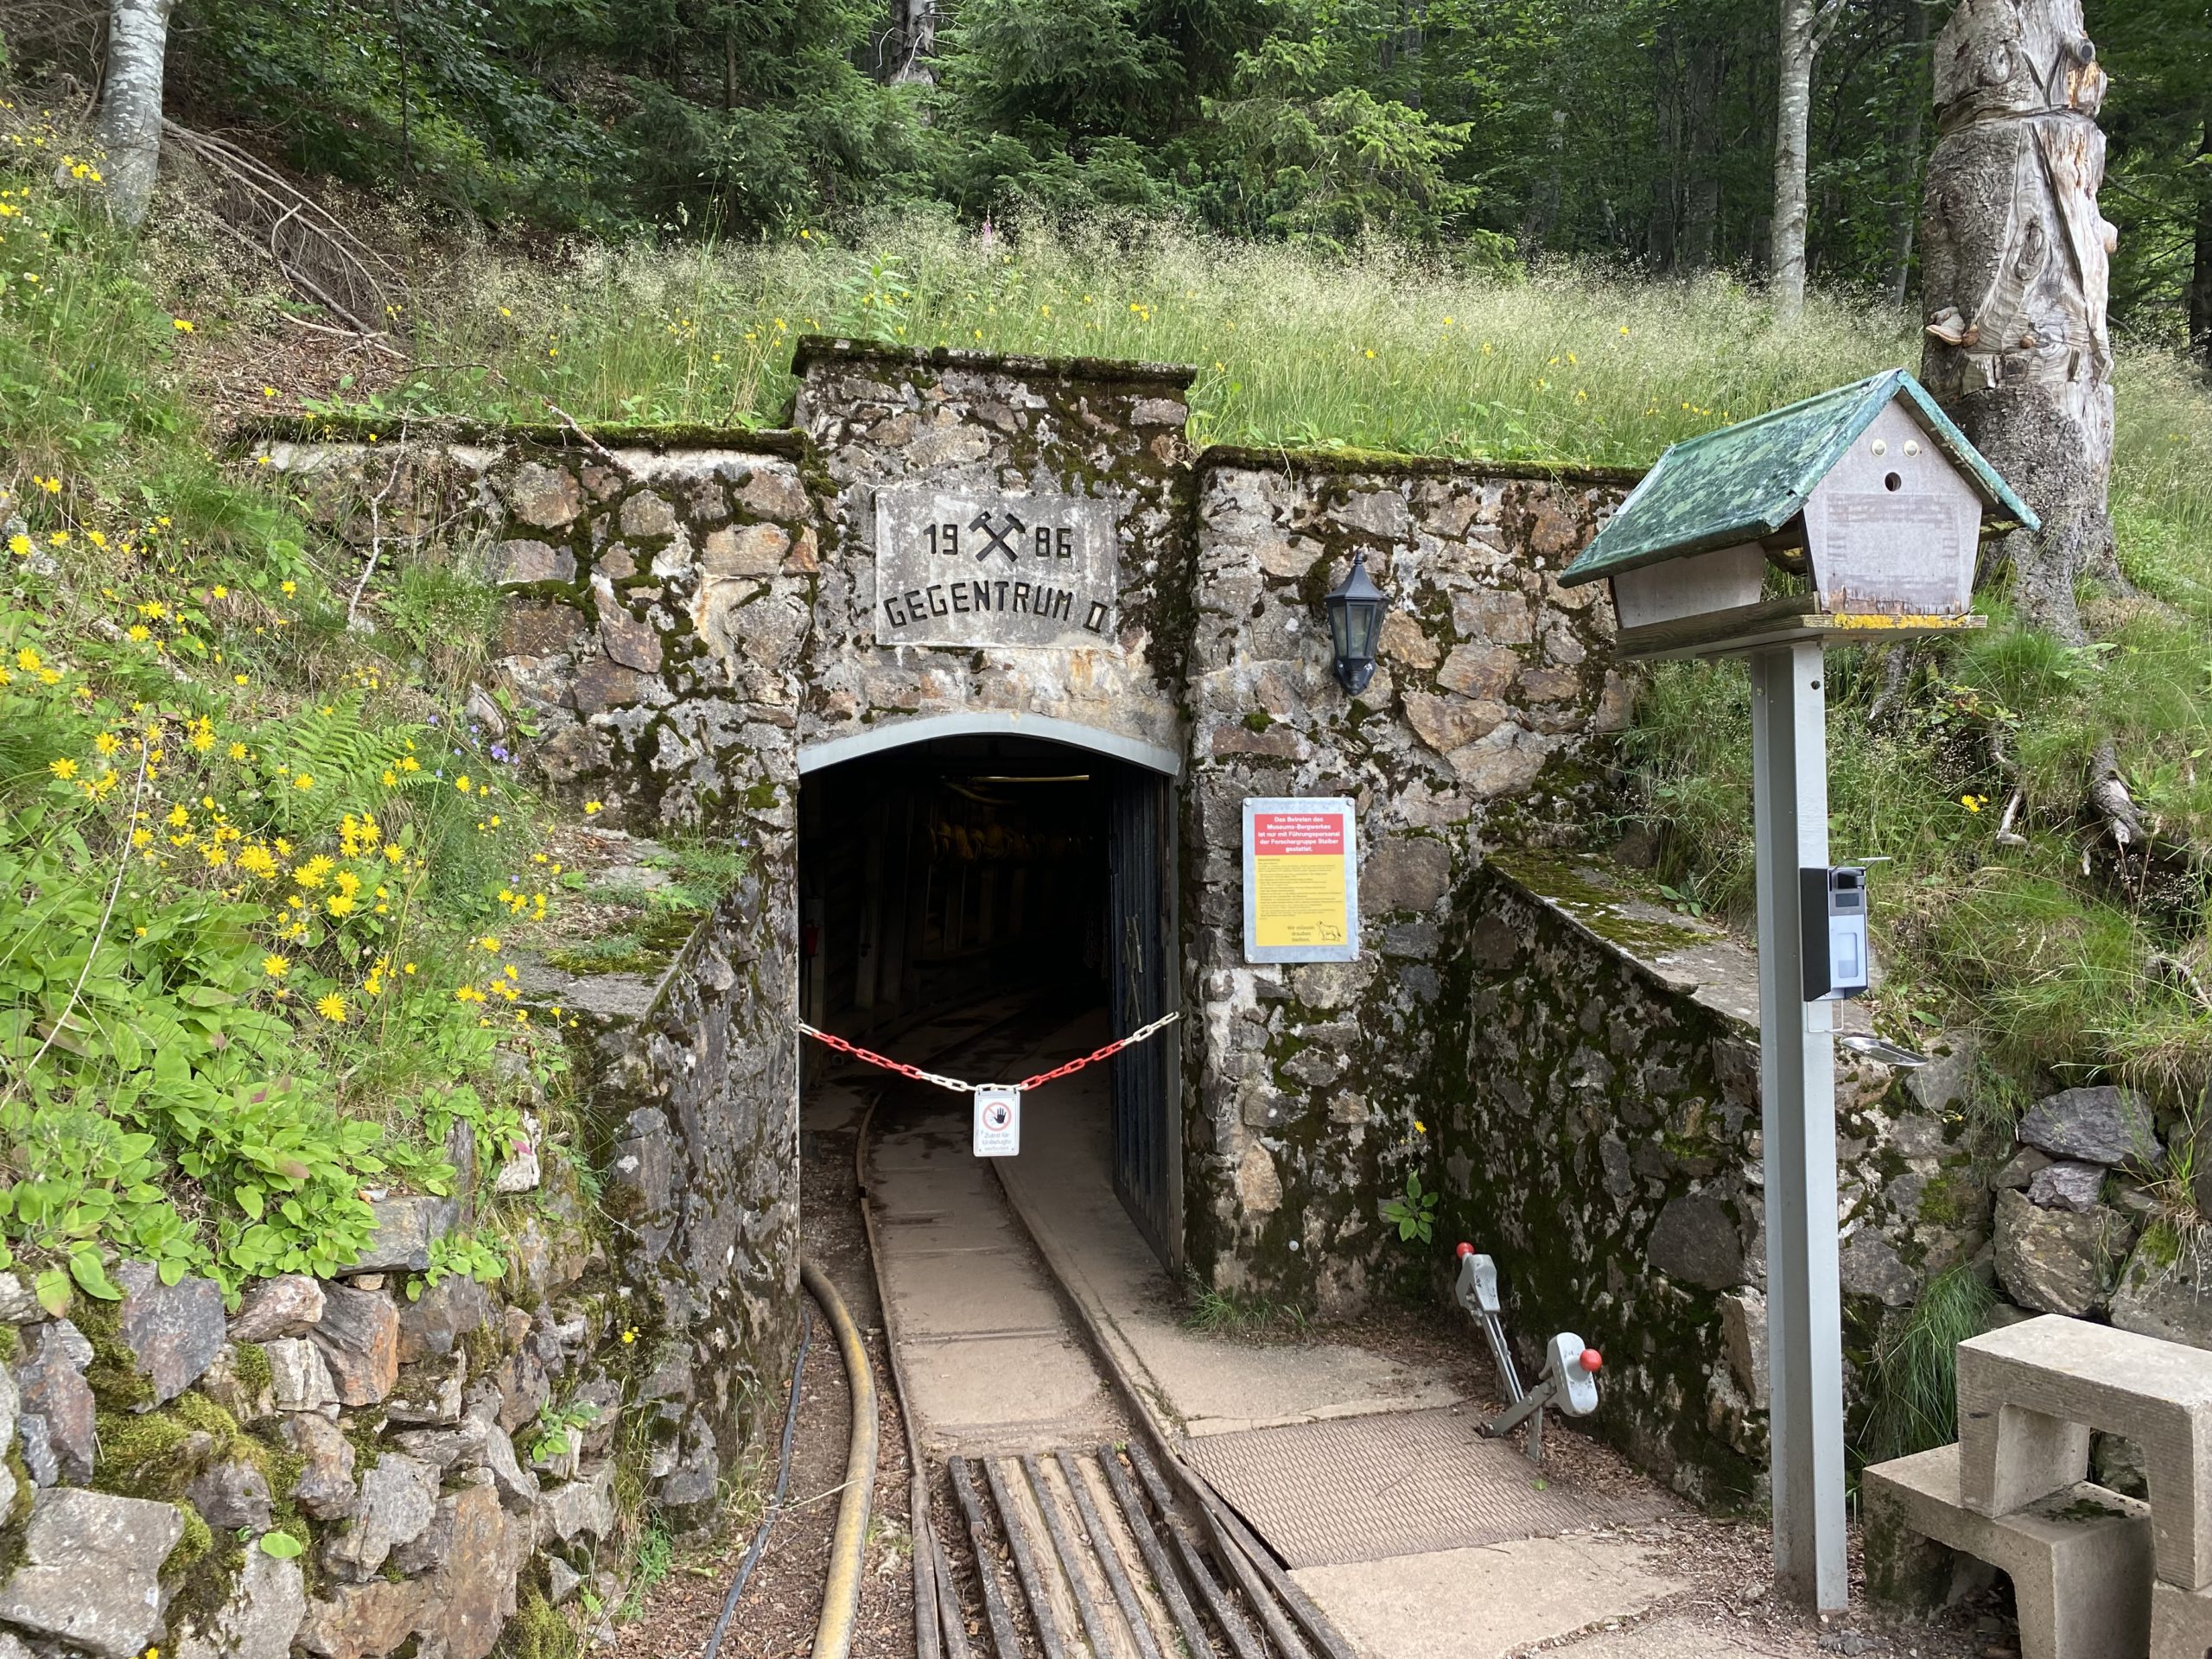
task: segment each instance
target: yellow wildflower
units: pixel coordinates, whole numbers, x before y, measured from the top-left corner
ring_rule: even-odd
[[[343,1024],[346,1018],[347,1006],[342,995],[334,992],[319,998],[315,1005],[316,1012],[326,1020],[334,1024]]]

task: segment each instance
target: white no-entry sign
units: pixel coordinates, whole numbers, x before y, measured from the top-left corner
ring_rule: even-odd
[[[974,1090],[973,1154],[978,1157],[1018,1156],[1020,1146],[1020,1106],[1021,1090],[1011,1085],[982,1085]]]

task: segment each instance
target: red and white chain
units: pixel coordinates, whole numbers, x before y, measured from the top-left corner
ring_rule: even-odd
[[[959,1093],[972,1094],[979,1085],[932,1072],[864,1049],[839,1036],[800,1021],[798,1030],[834,1050],[912,1079]],[[1081,1058],[1011,1086],[1025,1092],[1069,1075],[1145,1040],[1180,1018],[1179,1010],[1166,1014]]]

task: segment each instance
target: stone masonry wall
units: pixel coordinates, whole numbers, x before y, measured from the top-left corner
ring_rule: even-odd
[[[1193,640],[1188,684],[1192,755],[1185,804],[1187,1005],[1201,1013],[1185,1123],[1192,1256],[1222,1289],[1259,1287],[1334,1310],[1357,1307],[1392,1274],[1417,1274],[1378,1208],[1427,1161],[1422,1088],[1433,1031],[1448,1017],[1443,970],[1469,876],[1493,844],[1545,834],[1587,783],[1591,740],[1625,724],[1631,688],[1608,660],[1610,603],[1594,588],[1560,588],[1555,576],[1625,489],[1623,475],[1524,474],[1494,467],[1272,457],[1214,449],[1201,458]],[[1363,954],[1351,963],[1250,966],[1242,961],[1241,805],[1250,796],[1347,795],[1357,802]],[[1355,698],[1336,683],[1320,601],[1360,550],[1391,601],[1374,680]]]
[[[1592,860],[1521,852],[1496,857],[1467,883],[1447,951],[1448,994],[1430,1059],[1433,1170],[1446,1194],[1439,1240],[1468,1239],[1500,1262],[1510,1332],[1532,1365],[1552,1332],[1572,1329],[1604,1352],[1603,1405],[1593,1426],[1683,1492],[1707,1502],[1762,1501],[1766,1481],[1764,1252],[1756,957],[1716,927],[1675,914],[1634,874]],[[1839,1054],[1837,1110],[1849,1412],[1862,1420],[1864,1367],[1885,1313],[1909,1306],[1929,1276],[1975,1258],[1987,1243],[1986,1206],[1961,1102],[1968,1068],[1950,1059],[1905,1074]],[[1866,1030],[1864,1009],[1843,1004],[1841,1030]]]
[[[433,1659],[486,1659],[511,1616],[617,1590],[618,1503],[633,1389],[620,1363],[624,1305],[565,1147],[528,1145],[481,1183],[467,1129],[454,1142],[461,1198],[379,1199],[377,1237],[349,1271],[328,1281],[293,1274],[253,1284],[232,1318],[215,1282],[190,1277],[167,1287],[145,1263],[123,1263],[119,1305],[80,1299],[53,1317],[16,1274],[0,1274],[1,1511],[10,1518],[0,1592],[0,1652],[131,1659],[161,1649],[199,1659],[372,1659],[402,1649]],[[508,1241],[507,1276],[491,1287],[459,1275],[426,1281],[432,1243],[449,1227],[482,1224]],[[569,1425],[556,1439],[547,1414]]]
[[[818,564],[811,503],[791,442],[771,435],[753,448],[611,448],[559,434],[499,443],[441,443],[373,455],[365,444],[276,445],[272,461],[295,474],[341,534],[362,524],[361,504],[382,487],[385,531],[455,548],[502,596],[495,643],[467,700],[467,714],[607,842],[658,830],[735,843],[748,861],[736,887],[696,929],[628,971],[573,975],[539,963],[524,977],[533,1006],[563,1009],[581,1065],[615,1281],[645,1455],[640,1491],[677,1521],[704,1521],[747,1442],[766,1380],[782,1372],[795,1327],[798,1269],[795,864],[798,683]]]

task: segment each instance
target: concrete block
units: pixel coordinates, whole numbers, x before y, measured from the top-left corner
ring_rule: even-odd
[[[1923,1611],[1940,1599],[1948,1562],[1929,1547],[1965,1554],[2005,1572],[2015,1589],[2023,1659],[2112,1659],[2145,1652],[2151,1632],[2154,1548],[2150,1506],[2084,1481],[2046,1495],[2001,1517],[1980,1515],[1961,1502],[1961,1447],[1955,1445],[1866,1468],[1861,1479],[1869,1599],[1896,1611]]]
[[[2184,1591],[2164,1582],[2153,1582],[2152,1590],[2150,1659],[2202,1659],[2212,1648],[2212,1592]]]
[[[2190,1592],[2212,1586],[2212,1353],[2109,1327],[2045,1315],[1986,1333],[1959,1344],[1957,1367],[1961,1502],[1984,1516],[2003,1516],[2082,1480],[2087,1473],[2091,1429],[2127,1436],[2143,1447],[2160,1580]]]

